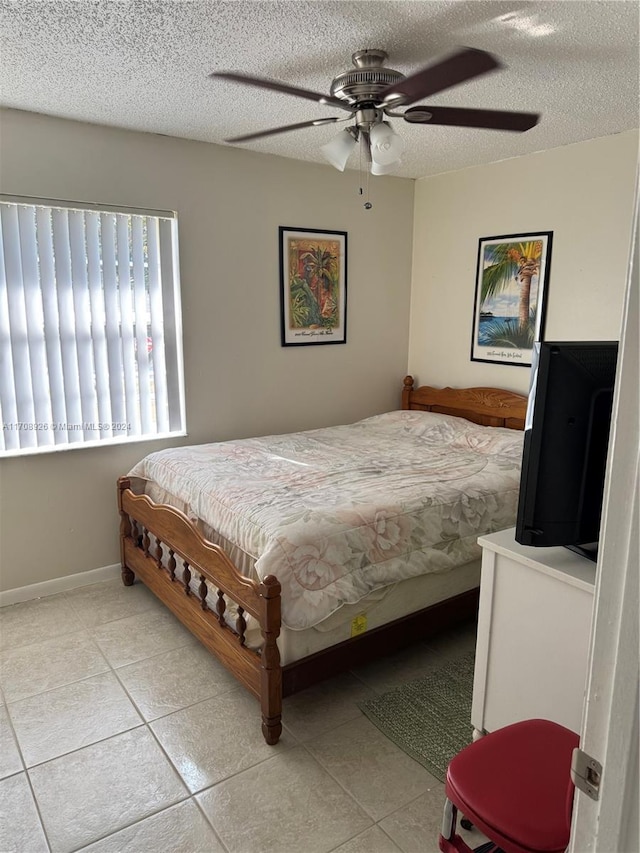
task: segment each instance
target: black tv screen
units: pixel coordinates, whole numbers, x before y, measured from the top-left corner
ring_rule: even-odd
[[[595,560],[599,534],[618,349],[618,342],[543,342],[535,344],[531,383],[525,429],[521,477],[515,538],[520,544],[536,546],[567,546]]]

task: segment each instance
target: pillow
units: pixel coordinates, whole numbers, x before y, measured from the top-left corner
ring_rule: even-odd
[[[370,417],[358,422],[355,426],[372,426],[378,429],[406,432],[432,444],[445,444],[461,450],[469,450],[486,455],[498,454],[512,456],[521,456],[523,441],[523,431],[506,428],[479,425],[458,416],[417,410],[397,410]]]

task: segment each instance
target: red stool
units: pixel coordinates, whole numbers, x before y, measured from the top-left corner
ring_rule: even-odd
[[[568,845],[574,788],[570,778],[572,752],[580,744],[578,735],[558,724],[545,720],[527,720],[499,729],[471,744],[454,757],[448,766],[445,789],[446,797],[442,830],[439,840],[439,849],[445,853],[474,853],[456,832],[456,818],[458,810],[504,853],[563,853]]]

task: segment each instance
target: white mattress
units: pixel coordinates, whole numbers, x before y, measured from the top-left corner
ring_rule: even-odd
[[[443,573],[432,573],[405,580],[373,593],[356,605],[347,605],[313,627],[303,631],[293,631],[283,628],[278,642],[283,666],[347,640],[352,637],[352,621],[363,614],[366,618],[366,632],[414,612],[479,586],[481,563],[477,560]]]

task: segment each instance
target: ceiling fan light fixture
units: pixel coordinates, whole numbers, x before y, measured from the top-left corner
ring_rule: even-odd
[[[382,165],[377,163],[372,160],[370,166],[370,170],[371,174],[375,176],[384,175],[388,174],[392,172],[401,164],[401,160],[397,160],[392,163],[386,165]]]
[[[402,138],[396,134],[388,122],[379,122],[371,127],[369,135],[370,137],[370,147],[372,163],[379,167],[383,167],[397,164],[403,152],[404,146]]]
[[[349,158],[357,144],[352,128],[347,128],[339,133],[331,139],[324,145],[319,148],[324,158],[339,171],[344,171]]]

